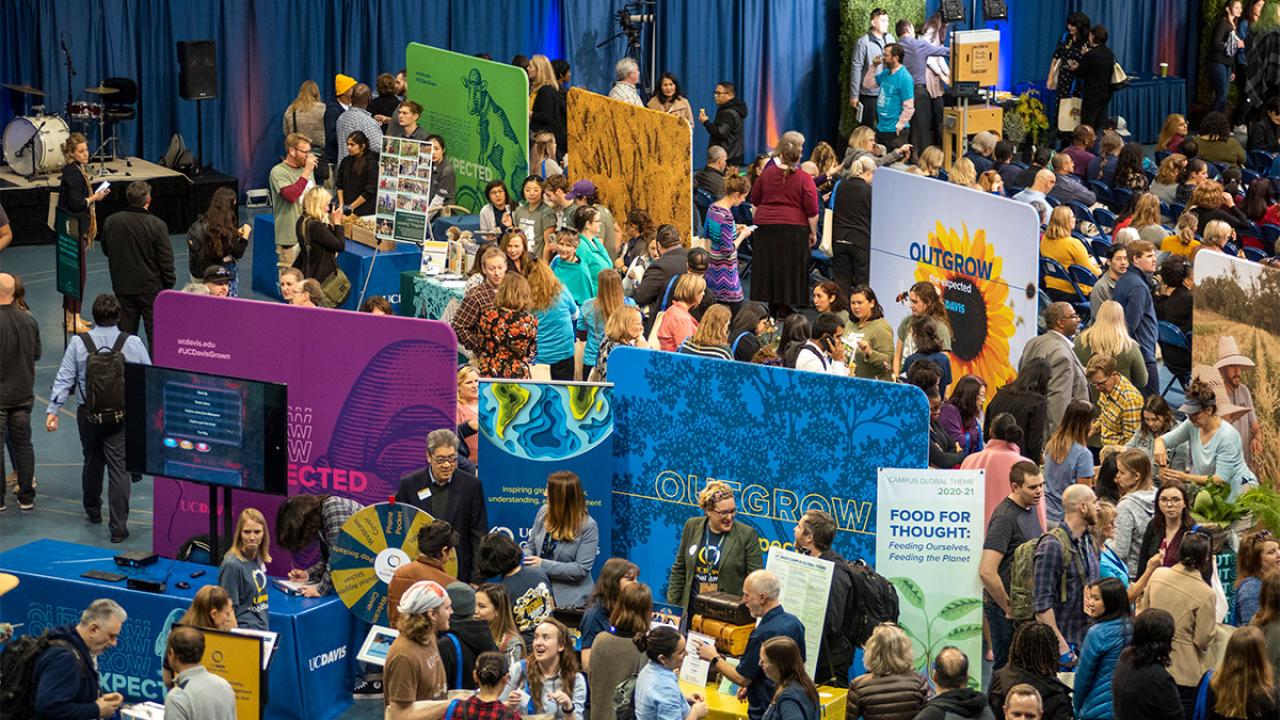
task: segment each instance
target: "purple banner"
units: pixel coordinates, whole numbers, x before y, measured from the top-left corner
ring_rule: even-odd
[[[401,475],[425,465],[425,435],[436,428],[455,428],[457,342],[451,328],[443,322],[169,292],[161,293],[155,305],[157,339],[153,356],[156,365],[286,384],[288,395],[289,494],[322,493],[350,497],[366,504],[385,501],[394,494]],[[188,538],[208,532],[207,487],[165,478],[155,478],[154,551],[171,557]],[[250,506],[262,510],[272,525],[280,498],[244,491],[233,492],[233,513]],[[289,570],[290,553],[273,548],[273,573]]]

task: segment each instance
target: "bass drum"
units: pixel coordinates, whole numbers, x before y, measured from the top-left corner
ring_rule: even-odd
[[[65,120],[55,115],[15,117],[5,128],[3,136],[3,148],[6,162],[18,175],[29,176],[39,173],[50,173],[60,170],[66,163],[61,147],[69,137],[69,130]]]

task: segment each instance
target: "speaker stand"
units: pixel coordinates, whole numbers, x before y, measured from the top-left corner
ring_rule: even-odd
[[[205,167],[203,149],[203,132],[202,113],[203,99],[196,99],[197,119],[197,156],[192,173],[194,175],[200,175]]]

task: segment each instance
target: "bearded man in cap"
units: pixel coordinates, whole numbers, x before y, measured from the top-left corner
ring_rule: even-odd
[[[1215,367],[1220,373],[1226,392],[1227,397],[1231,403],[1247,410],[1230,421],[1241,437],[1246,464],[1256,471],[1255,458],[1261,453],[1263,445],[1260,425],[1254,406],[1249,388],[1243,383],[1242,373],[1245,368],[1252,368],[1256,366],[1254,361],[1240,352],[1235,338],[1229,335],[1225,335],[1218,338],[1218,360]]]

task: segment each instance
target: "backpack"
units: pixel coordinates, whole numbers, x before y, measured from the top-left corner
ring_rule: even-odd
[[[34,666],[39,656],[53,645],[59,645],[71,652],[82,672],[85,668],[79,654],[69,642],[59,639],[51,639],[47,632],[38,636],[24,635],[11,639],[0,654],[0,720],[27,720],[36,718],[34,707],[36,682],[33,676]]]
[[[189,227],[187,239],[189,274],[195,278],[200,278],[211,263],[206,259],[208,241],[207,236],[207,229],[202,215]]]
[[[635,701],[635,688],[638,676],[638,672],[631,675],[617,686],[612,697],[613,717],[617,720],[635,720],[636,716]]]
[[[124,366],[126,360],[122,351],[129,335],[120,331],[114,343],[110,349],[99,349],[88,332],[79,335],[88,353],[84,378],[85,406],[88,421],[93,424],[117,423],[123,420],[125,408]]]
[[[451,641],[455,654],[455,670],[454,685],[449,689],[458,690],[463,689],[463,657],[462,648],[458,636],[451,632],[446,632],[441,635],[442,638],[447,638]]]
[[[896,587],[861,559],[845,563],[845,569],[850,574],[852,582],[842,633],[855,649],[863,646],[876,626],[883,622],[899,622],[899,600]]]
[[[1063,549],[1063,572],[1061,577],[1060,602],[1066,603],[1068,564],[1077,559],[1074,545],[1063,528],[1055,527],[1050,531],[1019,545],[1014,551],[1010,575],[1011,576],[1009,598],[1010,608],[1015,622],[1031,620],[1034,615],[1034,565],[1035,555],[1039,545],[1046,537],[1054,536]]]

